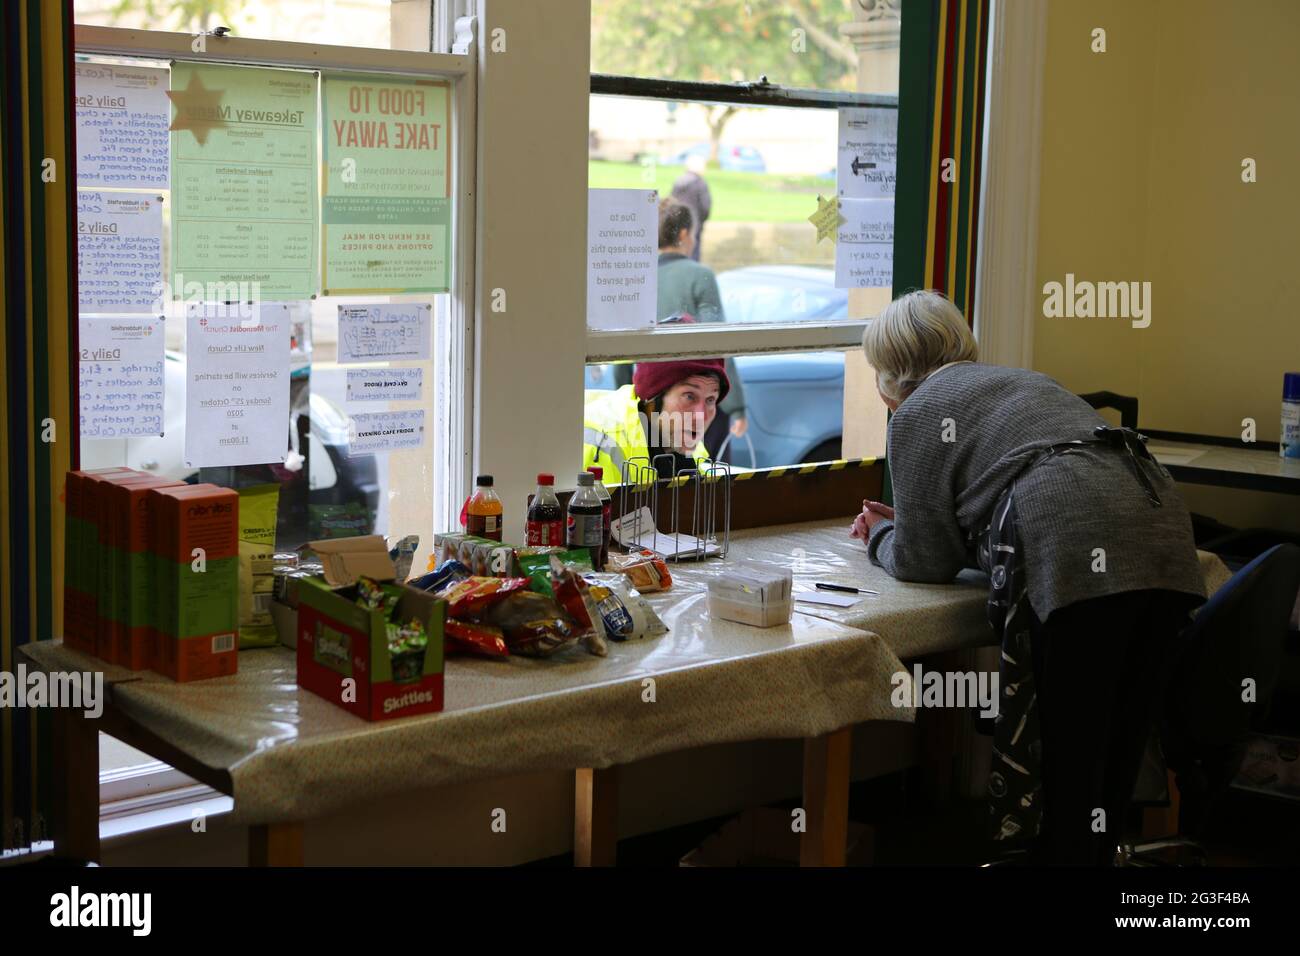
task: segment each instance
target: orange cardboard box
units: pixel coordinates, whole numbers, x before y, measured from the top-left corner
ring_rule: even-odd
[[[210,485],[197,485],[180,488],[153,488],[148,493],[153,514],[151,549],[155,573],[154,596],[155,670],[179,682],[233,674],[237,671],[238,629],[238,494],[234,490]]]

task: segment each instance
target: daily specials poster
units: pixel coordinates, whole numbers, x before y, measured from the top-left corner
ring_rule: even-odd
[[[205,301],[307,299],[316,292],[317,216],[316,116],[317,76],[310,72],[176,62],[172,72],[172,173],[173,287],[179,294],[201,282]]]
[[[450,85],[446,82],[348,74],[323,76],[323,134],[325,169],[322,197],[322,286],[325,295],[436,293],[449,291],[450,222]]]

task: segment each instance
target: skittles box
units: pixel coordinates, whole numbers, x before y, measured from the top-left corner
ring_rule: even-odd
[[[98,488],[111,478],[132,476],[141,474],[130,469],[117,467],[67,472],[65,488],[66,515],[65,532],[64,624],[64,641],[67,646],[92,655],[97,653],[96,636],[97,572],[101,564],[96,555],[98,544]]]
[[[443,710],[443,633],[447,602],[407,585],[365,578],[340,586],[326,578],[305,578],[298,583],[297,682],[302,687],[364,719],[376,721]]]

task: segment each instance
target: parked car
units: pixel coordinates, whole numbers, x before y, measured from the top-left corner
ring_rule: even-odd
[[[734,359],[745,390],[748,429],[745,437],[732,440],[731,461],[737,465],[762,468],[835,459],[841,456],[844,383],[844,353],[826,352],[738,356]],[[727,324],[765,324],[804,321],[823,323],[847,318],[848,290],[835,288],[833,270],[798,266],[755,266],[726,271],[717,275]],[[614,365],[588,366],[586,388],[615,388]]]
[[[766,173],[766,163],[758,149],[752,146],[727,144],[719,145],[718,159],[720,168],[725,171]],[[698,156],[708,159],[711,144],[703,143],[694,146],[673,156],[661,158],[660,165],[685,165],[690,156]]]

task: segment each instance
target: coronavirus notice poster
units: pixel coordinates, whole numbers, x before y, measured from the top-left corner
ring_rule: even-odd
[[[449,290],[450,224],[450,88],[447,82],[349,74],[323,76],[323,127],[325,175],[322,197],[322,284],[325,295],[435,293]]]

